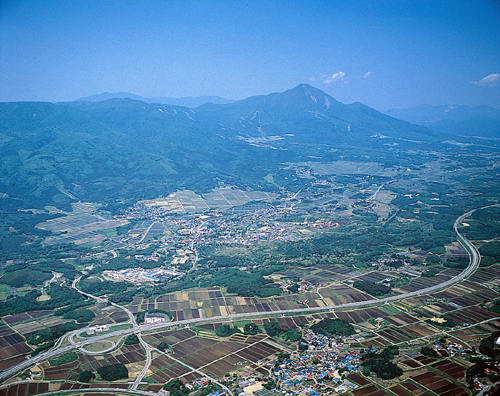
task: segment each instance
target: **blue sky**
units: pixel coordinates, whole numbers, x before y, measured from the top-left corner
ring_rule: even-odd
[[[0,101],[66,101],[104,92],[129,92],[147,97],[163,96],[176,97],[215,95],[233,99],[284,91],[302,83],[308,83],[323,90],[343,103],[361,102],[380,110],[409,107],[421,104],[487,105],[500,108],[500,0],[311,0],[307,1],[289,0],[216,1],[206,0],[87,0],[0,0]]]

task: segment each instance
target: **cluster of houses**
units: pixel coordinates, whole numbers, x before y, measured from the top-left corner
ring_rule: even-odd
[[[358,371],[360,356],[358,351],[341,351],[344,347],[344,337],[336,337],[317,334],[308,329],[303,338],[308,348],[301,352],[293,352],[288,359],[284,360],[282,364],[275,368],[274,375],[278,392],[291,395],[318,396],[325,392],[330,392],[334,390],[341,393],[358,386],[345,378],[345,376]]]
[[[310,283],[305,281],[301,282],[298,282],[297,285],[298,286],[297,291],[299,293],[305,293],[311,290],[315,287]],[[293,288],[291,287],[295,285],[295,284],[292,280],[288,280],[283,283],[280,286],[281,289],[287,292],[294,292]]]
[[[445,347],[447,348],[442,348],[439,343],[440,342],[436,342],[433,349],[437,352],[439,356],[444,357],[453,357],[457,355],[464,357],[473,351],[469,348],[464,348],[462,345],[455,342],[451,342]]]

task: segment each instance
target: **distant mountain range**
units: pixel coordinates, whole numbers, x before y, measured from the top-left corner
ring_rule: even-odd
[[[195,109],[187,107],[154,103],[128,98],[114,98],[102,101],[78,101],[58,104],[34,102],[0,103],[0,173],[0,193],[6,194],[21,206],[42,207],[48,204],[68,207],[69,202],[76,200],[106,203],[133,202],[141,198],[163,196],[180,189],[190,189],[199,192],[208,191],[221,184],[272,191],[282,186],[293,189],[299,181],[293,171],[287,171],[284,163],[295,161],[325,161],[346,160],[373,161],[390,166],[410,166],[410,160],[405,153],[437,149],[443,141],[460,140],[386,115],[359,103],[344,105],[319,89],[303,84],[286,92],[254,97],[227,104],[207,103]]]
[[[421,125],[440,132],[465,136],[474,136],[488,138],[500,138],[500,109],[493,108],[485,106],[438,106],[423,105],[407,109],[393,109],[386,112],[387,115],[404,120],[413,124]]]
[[[96,102],[100,102],[112,99],[122,99],[127,98],[142,101],[146,103],[156,103],[195,108],[207,103],[222,104],[226,104],[234,102],[233,100],[226,99],[216,96],[186,97],[181,98],[161,97],[147,98],[130,93],[125,92],[111,93],[106,92],[101,94],[80,98],[76,101]]]

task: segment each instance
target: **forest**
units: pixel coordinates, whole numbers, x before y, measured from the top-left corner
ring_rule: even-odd
[[[347,336],[355,334],[355,330],[352,324],[344,320],[340,319],[334,319],[326,318],[309,327],[314,331],[321,334],[328,335],[334,335]]]
[[[373,372],[380,378],[387,380],[401,376],[403,374],[403,370],[391,361],[399,354],[399,348],[396,346],[391,346],[379,351],[369,351],[364,353],[361,358],[361,365],[363,368],[363,374],[368,375]]]

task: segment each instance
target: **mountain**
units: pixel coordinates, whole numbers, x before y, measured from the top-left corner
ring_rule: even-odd
[[[147,98],[130,93],[124,92],[112,93],[107,92],[100,94],[81,98],[76,101],[96,102],[100,102],[112,99],[123,99],[125,98],[142,101],[146,103],[156,103],[195,108],[207,103],[222,104],[232,103],[234,101],[216,96],[187,97],[179,98],[161,97]]]
[[[432,130],[444,133],[453,134],[463,136],[474,136],[488,138],[500,138],[500,109],[493,108],[485,106],[438,106],[423,105],[407,109],[393,109],[386,112],[390,116],[404,120],[414,124],[425,126]]]
[[[0,193],[7,195],[24,207],[42,207],[49,204],[68,208],[71,201],[78,200],[111,204],[120,201],[134,202],[141,198],[163,196],[180,189],[190,189],[200,192],[209,191],[220,184],[274,191],[278,186],[267,177],[273,174],[283,187],[297,176],[290,177],[283,169],[286,162],[305,161],[320,157],[324,162],[343,158],[361,158],[388,164],[403,163],[405,158],[394,159],[407,150],[434,150],[449,137],[383,114],[359,103],[344,105],[318,89],[304,84],[285,92],[253,97],[229,104],[206,104],[194,109],[186,107],[146,102],[127,98],[115,98],[102,101],[78,101],[59,104],[30,102],[0,103],[0,173]]]
[[[431,133],[428,129],[413,125],[386,115],[360,103],[356,103],[349,105],[342,104],[322,91],[307,84],[301,84],[295,88],[282,93],[276,93],[264,96],[256,96],[227,105],[206,104],[195,110],[197,114],[214,121],[232,133],[236,133],[241,137],[265,140],[273,136],[302,143],[313,142],[366,145],[372,146],[376,143],[373,138],[392,138],[400,141],[406,139],[417,139],[430,140],[437,139],[439,135]]]

